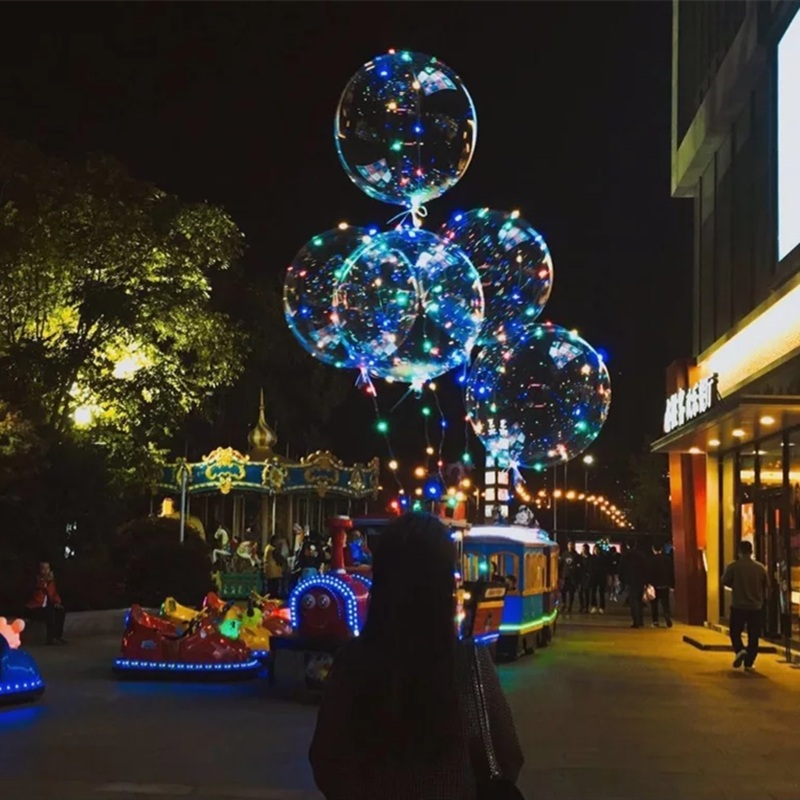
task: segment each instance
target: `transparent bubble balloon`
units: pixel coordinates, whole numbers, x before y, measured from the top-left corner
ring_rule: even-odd
[[[345,260],[364,244],[369,235],[366,229],[343,225],[318,235],[309,240],[297,254],[288,268],[284,284],[283,300],[285,318],[290,329],[299,342],[310,354],[326,363],[341,367],[351,366],[347,351],[342,344],[340,331],[333,313],[333,301],[334,289]]]
[[[364,65],[349,81],[340,99],[335,121],[335,140],[342,165],[353,182],[369,196],[380,201],[412,208],[442,195],[458,181],[469,166],[476,144],[477,120],[472,99],[459,78],[449,67],[433,57],[419,53],[391,51]]]
[[[516,212],[499,211],[483,208],[455,214],[442,228],[441,234],[465,251],[480,273],[486,301],[486,321],[481,336],[481,344],[517,339],[536,320],[550,297],[553,280],[553,265],[549,250],[542,236]]]
[[[387,234],[380,234],[370,237],[347,258],[337,274],[333,295],[333,319],[337,326],[347,365],[357,367],[378,376],[383,366],[390,363],[414,325],[419,303],[417,282],[413,262],[401,256],[380,258],[370,256],[374,245],[380,246]]]
[[[373,375],[417,386],[467,362],[483,322],[483,296],[478,273],[463,252],[431,232],[410,227],[404,227],[374,236],[349,260],[342,286],[348,293],[358,297],[357,310],[352,311],[353,303],[336,302],[335,308],[347,348]],[[385,327],[376,317],[383,307],[389,307],[392,318],[397,316],[394,309],[401,308],[408,313],[402,317],[402,334],[393,338],[389,349],[377,333]]]
[[[596,351],[575,333],[551,324],[534,325],[525,338],[512,346],[497,344],[484,348],[474,362],[467,380],[466,405],[471,424],[489,453],[504,467],[515,465],[541,470],[576,457],[596,439],[608,415],[611,399],[610,378],[607,368]]]

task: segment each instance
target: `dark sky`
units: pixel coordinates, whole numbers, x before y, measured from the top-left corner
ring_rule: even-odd
[[[645,435],[659,432],[663,405],[663,368],[671,359],[690,352],[691,208],[669,196],[671,52],[671,5],[665,2],[294,3],[3,4],[0,8],[0,130],[12,137],[31,140],[51,154],[78,157],[91,150],[107,151],[126,163],[134,174],[188,200],[205,200],[225,206],[247,235],[249,268],[278,276],[305,240],[341,220],[357,223],[386,222],[397,210],[363,196],[339,167],[332,136],[333,115],[342,88],[362,63],[392,47],[433,53],[461,75],[479,111],[478,144],[471,167],[454,191],[428,205],[433,228],[455,209],[475,207],[516,208],[547,238],[555,264],[554,292],[543,317],[572,328],[608,353],[614,389],[611,416],[594,450],[602,464],[623,464]],[[362,400],[356,396],[349,404],[363,427],[343,426],[342,431],[383,456],[364,423]]]

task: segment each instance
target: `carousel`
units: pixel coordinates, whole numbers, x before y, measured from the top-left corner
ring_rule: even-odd
[[[249,451],[245,454],[231,447],[218,447],[196,463],[180,460],[165,467],[155,490],[164,496],[161,515],[180,519],[181,542],[189,531],[206,539],[211,549],[218,591],[227,599],[242,599],[261,589],[261,557],[267,544],[277,542],[290,557],[301,547],[303,537],[322,533],[327,518],[343,514],[368,513],[368,500],[376,498],[379,488],[379,461],[377,457],[367,464],[346,465],[332,453],[321,450],[296,460],[276,452],[277,436],[266,422],[263,391],[260,398],[258,422],[248,437]]]

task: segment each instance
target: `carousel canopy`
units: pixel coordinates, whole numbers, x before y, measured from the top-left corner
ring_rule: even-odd
[[[186,489],[189,494],[217,491],[225,495],[233,491],[259,492],[274,495],[316,492],[320,497],[333,496],[361,499],[377,493],[379,482],[379,461],[376,457],[368,465],[358,464],[346,466],[330,452],[316,452],[295,463],[277,455],[271,455],[264,460],[254,460],[232,448],[218,448],[196,463],[177,462],[164,468],[157,488],[170,493],[180,493],[184,474],[186,475]]]

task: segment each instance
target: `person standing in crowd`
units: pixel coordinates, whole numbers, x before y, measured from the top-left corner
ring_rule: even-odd
[[[47,645],[60,644],[66,644],[63,635],[65,620],[65,611],[57,588],[53,571],[49,562],[41,561],[39,566],[34,589],[26,605],[30,620],[43,621],[46,627],[46,641]]]
[[[588,613],[590,604],[591,584],[591,557],[589,544],[583,544],[581,553],[579,559],[579,591],[580,613]]]
[[[605,555],[596,543],[589,561],[591,605],[590,613],[593,614],[599,613],[604,615],[605,611],[607,580],[607,564]]]
[[[562,605],[567,616],[571,616],[574,603],[575,595],[578,584],[578,573],[579,569],[578,560],[579,557],[574,548],[574,542],[570,539],[567,543],[567,549],[560,556],[559,573],[561,577],[561,589]]]
[[[765,565],[753,559],[753,546],[749,540],[741,540],[738,546],[738,559],[726,567],[722,580],[723,585],[732,590],[730,621],[730,637],[736,656],[732,666],[737,669],[744,664],[746,670],[752,670],[758,654],[759,640],[763,623],[764,607],[769,591],[769,578]],[[744,648],[742,636],[746,626],[749,644]]]
[[[649,581],[655,591],[655,596],[650,602],[653,627],[660,627],[659,612],[659,605],[663,613],[665,624],[669,629],[674,625],[671,618],[670,597],[671,588],[674,588],[674,573],[672,560],[664,551],[663,544],[657,542],[653,546],[653,554],[650,561]]]
[[[361,635],[345,644],[336,656],[321,703],[309,755],[315,783],[327,800],[408,800],[412,798],[476,798],[483,770],[475,755],[476,741],[473,721],[479,719],[475,683],[482,686],[492,739],[500,772],[506,780],[516,781],[524,760],[509,707],[488,650],[458,638],[455,623],[456,588],[454,578],[455,547],[444,524],[432,515],[411,513],[394,520],[384,529],[374,560],[374,573],[368,617]]]
[[[607,561],[608,575],[607,579],[609,599],[613,602],[617,602],[620,590],[619,583],[619,576],[620,554],[616,545],[610,545],[607,555]]]
[[[635,541],[629,541],[626,551],[621,560],[621,577],[627,587],[632,621],[632,628],[642,628],[644,623],[643,619],[644,607],[643,593],[647,583],[648,571],[648,564],[647,557],[638,547]]]
[[[277,535],[273,535],[264,550],[262,561],[267,593],[271,598],[276,598],[280,597],[282,588],[284,571],[287,566],[281,548],[281,540]]]

